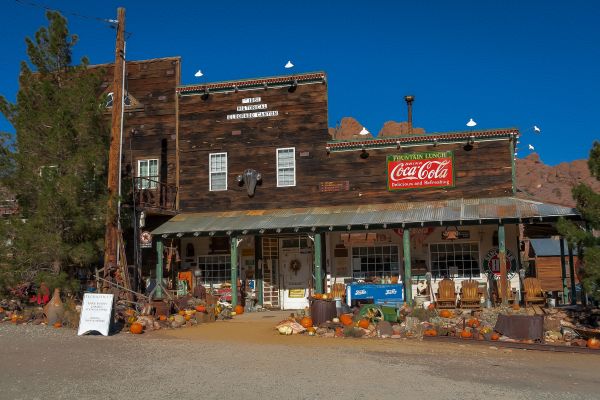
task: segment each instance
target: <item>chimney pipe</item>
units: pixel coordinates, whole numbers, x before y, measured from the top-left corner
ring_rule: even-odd
[[[412,134],[412,101],[413,103],[415,97],[412,95],[406,95],[404,98],[407,104],[408,110],[408,128],[409,134]]]

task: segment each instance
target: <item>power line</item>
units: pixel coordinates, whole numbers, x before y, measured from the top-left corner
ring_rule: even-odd
[[[55,11],[59,12],[64,15],[67,15],[83,19],[96,21],[109,24],[113,27],[117,24],[117,20],[110,19],[92,16],[85,15],[80,13],[67,11],[51,7],[44,4],[35,2],[30,0],[15,0],[16,3],[23,5],[41,9],[48,11]]]

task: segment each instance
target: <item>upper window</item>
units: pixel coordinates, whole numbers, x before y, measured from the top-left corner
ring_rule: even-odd
[[[480,277],[479,254],[478,243],[434,243],[429,246],[430,250],[431,270],[434,277],[465,278]]]
[[[281,187],[296,186],[295,165],[295,148],[281,148],[277,150],[277,186]]]
[[[156,189],[158,185],[159,177],[158,169],[159,161],[158,159],[142,159],[138,161],[138,167],[137,171],[138,181],[137,187],[143,189]]]
[[[227,153],[212,153],[209,157],[209,187],[210,191],[220,191],[227,190]]]

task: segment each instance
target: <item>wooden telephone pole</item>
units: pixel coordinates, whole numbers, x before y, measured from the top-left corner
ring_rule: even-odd
[[[118,219],[119,213],[117,208],[118,200],[120,157],[121,136],[123,112],[123,90],[125,59],[125,44],[124,40],[125,20],[125,8],[118,8],[117,32],[116,41],[116,49],[112,90],[113,97],[112,108],[111,131],[109,154],[108,175],[108,190],[109,196],[106,217],[105,246],[103,276],[105,279],[109,278],[111,272],[117,268],[118,258],[118,239],[119,223]]]

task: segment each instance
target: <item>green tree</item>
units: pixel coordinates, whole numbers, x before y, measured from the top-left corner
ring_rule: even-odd
[[[597,300],[600,300],[600,239],[594,234],[594,230],[600,230],[600,194],[595,192],[588,186],[584,184],[580,184],[572,189],[573,196],[577,203],[577,208],[584,220],[587,228],[583,229],[578,225],[570,221],[563,220],[559,221],[558,226],[559,232],[566,237],[570,244],[579,248],[579,256],[583,261],[583,268],[581,272],[582,280],[586,292]],[[588,166],[592,175],[600,181],[600,142],[595,141],[592,147],[588,161]]]
[[[102,71],[89,68],[87,59],[83,58],[80,65],[71,65],[72,50],[77,42],[77,36],[70,34],[64,17],[56,12],[47,12],[48,27],[40,27],[33,39],[26,38],[27,52],[30,62],[21,62],[20,85],[15,104],[0,95],[0,110],[15,129],[14,142],[5,140],[1,142],[0,165],[9,167],[0,179],[3,184],[16,195],[20,209],[20,216],[3,225],[4,235],[11,238],[10,246],[0,246],[5,253],[4,259],[4,280],[33,279],[41,271],[51,271],[56,274],[74,267],[91,265],[98,262],[102,254],[106,197],[106,162],[109,136],[101,96]]]

